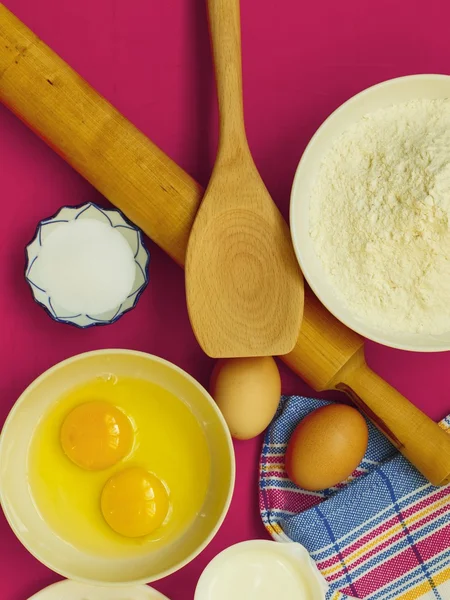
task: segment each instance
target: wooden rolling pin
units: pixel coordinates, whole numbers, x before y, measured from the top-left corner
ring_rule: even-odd
[[[0,100],[5,104],[109,200],[120,209],[179,264],[183,266],[189,233],[202,195],[202,188],[119,113],[0,3]],[[450,481],[450,436],[399,393],[367,367],[364,358],[363,339],[335,319],[311,293],[307,291],[304,318],[300,335],[294,350],[282,359],[315,390],[338,389],[348,394],[355,403],[418,469],[432,484],[441,485]]]

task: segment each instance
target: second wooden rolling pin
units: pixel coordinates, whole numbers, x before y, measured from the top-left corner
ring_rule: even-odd
[[[129,122],[19,20],[0,3],[0,101],[6,105],[95,187],[142,229],[179,264],[183,266],[189,233],[202,195],[202,188]],[[367,366],[364,359],[363,339],[335,319],[311,293],[307,291],[304,318],[299,338],[293,352],[281,358],[315,390],[338,389],[347,393],[359,408],[388,436],[402,453],[436,486],[450,482],[450,436]]]

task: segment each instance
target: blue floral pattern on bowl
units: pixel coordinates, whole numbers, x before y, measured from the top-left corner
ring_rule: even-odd
[[[150,259],[150,255],[144,244],[142,232],[134,225],[117,209],[104,209],[93,203],[89,203],[74,207],[62,207],[54,217],[43,220],[38,224],[34,238],[26,248],[26,254],[27,260],[25,274],[26,279],[31,289],[35,301],[44,308],[51,318],[59,322],[73,325],[82,328],[86,328],[98,325],[105,325],[114,323],[124,314],[134,308],[149,281],[148,268]],[[120,232],[132,249],[136,268],[135,279],[132,291],[123,303],[110,312],[99,315],[70,314],[63,308],[56,305],[40,283],[36,276],[37,269],[33,269],[39,259],[39,252],[46,237],[61,223],[85,218],[98,220],[110,226]]]

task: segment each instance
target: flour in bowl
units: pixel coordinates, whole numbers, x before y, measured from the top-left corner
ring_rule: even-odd
[[[431,100],[423,99],[396,105],[368,114],[337,138],[321,164],[310,198],[310,232],[316,251],[337,294],[358,318],[381,330],[411,333],[439,334],[450,330],[450,99]]]

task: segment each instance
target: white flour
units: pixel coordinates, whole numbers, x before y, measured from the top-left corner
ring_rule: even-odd
[[[416,100],[377,111],[366,116],[341,135],[324,158],[312,192],[310,207],[310,232],[315,248],[338,294],[354,314],[366,322],[383,330],[439,334],[450,330],[450,100]]]

